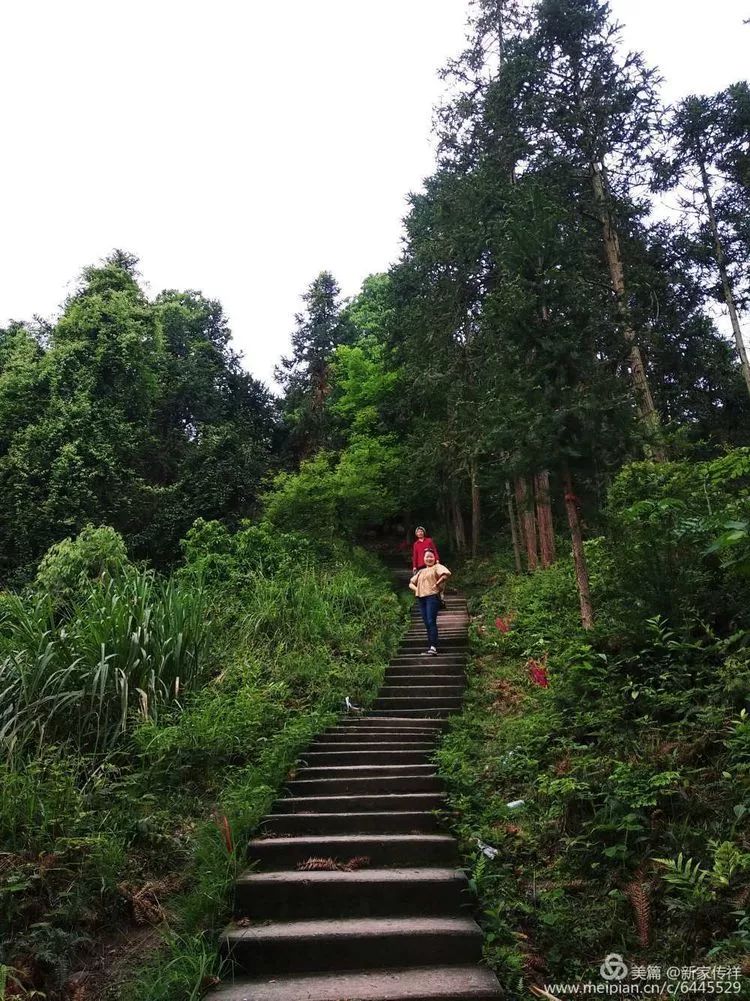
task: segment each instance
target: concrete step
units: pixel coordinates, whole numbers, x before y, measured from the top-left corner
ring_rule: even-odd
[[[389,709],[378,709],[372,710],[373,714],[381,713],[385,716],[392,716],[396,715],[405,718],[430,718],[441,719],[447,722],[447,717],[456,713],[460,712],[460,706],[444,707],[437,709],[405,709],[401,710]]]
[[[448,626],[442,621],[438,621],[438,628],[439,636],[451,645],[468,647],[468,643],[465,629],[453,629]],[[423,625],[409,632],[403,636],[399,644],[399,648],[417,642],[424,642],[427,635],[426,630]]]
[[[422,658],[403,659],[400,663],[395,661],[386,670],[385,677],[389,678],[397,676],[426,675],[432,677],[456,675],[462,679],[466,680],[465,663],[447,660],[439,654],[427,662]]]
[[[287,813],[281,812],[267,815],[260,824],[263,835],[313,834],[317,835],[355,833],[400,833],[404,834],[435,833],[442,829],[436,812],[405,810],[395,810],[342,813],[323,813],[309,812]],[[277,805],[282,810],[284,803],[282,799]]]
[[[457,671],[453,673],[442,672],[432,673],[429,669],[430,664],[426,664],[423,670],[412,669],[411,672],[395,668],[387,669],[384,679],[384,685],[451,685],[460,686],[463,692],[466,686],[466,675]]]
[[[439,636],[442,643],[445,647],[462,648],[467,648],[468,644],[466,643],[465,634],[463,631],[459,636],[439,627]],[[415,646],[422,648],[426,642],[427,636],[426,632],[424,630],[405,636],[399,645],[399,652],[405,648]]]
[[[318,779],[412,776],[431,776],[435,774],[435,765],[427,764],[387,765],[343,765],[331,767],[300,767],[295,770],[289,781]]]
[[[260,838],[252,840],[249,845],[249,857],[269,869],[293,868],[311,858],[332,858],[345,862],[356,857],[368,857],[372,867],[397,866],[456,866],[458,862],[458,852],[456,840],[444,834],[359,834],[349,836],[314,835],[280,838]]]
[[[431,867],[411,868],[363,869],[350,872],[332,871],[309,871],[245,872],[237,880],[235,894],[235,915],[266,920],[298,920],[316,917],[394,916],[459,913],[470,901],[467,878],[456,869]]]
[[[456,697],[461,698],[465,689],[465,684],[451,685],[429,684],[398,684],[393,683],[382,686],[379,692],[379,697],[406,697],[413,698],[449,696],[451,698]]]
[[[301,763],[306,762],[311,754],[346,752],[400,752],[412,751],[417,753],[432,754],[436,746],[436,740],[395,740],[391,741],[379,740],[373,740],[369,731],[362,731],[362,739],[356,739],[356,735],[348,735],[350,739],[346,741],[333,741],[311,745],[310,749],[302,754],[300,758]],[[357,765],[356,759],[352,764]]]
[[[404,918],[386,917],[293,921],[246,927],[229,926],[223,934],[221,944],[223,954],[230,958],[235,968],[255,974],[274,971],[303,972],[386,968],[393,965],[402,966],[435,964],[448,954],[456,964],[478,963],[481,957],[481,931],[469,916],[429,916]]]
[[[392,697],[378,697],[373,704],[375,709],[414,709],[453,708],[460,709],[463,700],[458,696],[445,696],[431,697],[427,696],[413,697]]]
[[[322,813],[403,810],[428,810],[439,809],[445,804],[442,792],[433,791],[417,792],[379,792],[339,793],[328,795],[322,793],[316,794],[311,791],[310,795],[290,796],[276,800],[273,808],[275,812],[293,813],[298,812],[318,812]]]
[[[467,632],[465,627],[454,627],[444,619],[438,621],[438,628],[440,633],[452,643],[468,646]],[[422,640],[426,635],[426,629],[421,623],[407,632],[402,638],[399,645],[417,640]]]
[[[448,657],[468,656],[469,650],[465,647],[460,647],[456,646],[450,642],[446,643],[441,637],[438,641],[438,655],[427,654],[428,644],[427,639],[408,643],[400,647],[396,657],[406,657],[413,656],[422,657],[423,661],[437,661],[441,656]]]
[[[459,860],[456,840],[439,832],[439,814],[446,801],[431,758],[450,715],[459,712],[466,682],[468,616],[464,599],[451,595],[439,616],[440,652],[436,657],[421,656],[428,643],[417,607],[371,711],[348,714],[313,742],[300,757],[285,786],[286,797],[278,800],[261,825],[262,834],[249,843],[249,856],[260,868],[242,875],[236,885],[236,916],[250,921],[228,928],[222,946],[235,965],[236,979],[210,994],[219,1001],[496,1001],[501,996],[495,975],[479,966],[482,933],[466,912],[467,878],[455,868]],[[297,866],[314,859],[321,865],[344,864],[359,859],[353,872],[328,869],[297,870]]]
[[[432,774],[395,776],[387,774],[358,777],[302,778],[289,781],[283,786],[292,798],[312,796],[337,796],[387,794],[402,794],[440,792],[444,785],[434,772]]]
[[[317,973],[265,978],[240,978],[232,984],[224,984],[209,995],[216,1001],[343,1001],[464,1001],[496,1001],[502,997],[497,979],[493,973],[485,967],[477,965],[463,965],[357,971],[338,973]]]
[[[413,727],[434,729],[438,731],[446,725],[444,722],[430,719],[415,719],[411,721],[405,720],[399,717],[392,717],[393,721],[398,727],[402,728]],[[388,717],[374,716],[371,711],[368,715],[360,716],[347,719],[347,726],[368,727],[378,723],[388,725]]]
[[[441,611],[438,618],[438,623],[444,625],[446,629],[450,629],[454,631],[462,631],[463,635],[467,636],[467,630],[465,620],[466,617],[459,612]],[[418,630],[424,631],[425,627],[420,613],[417,616],[410,618],[405,635]]]
[[[415,667],[417,671],[426,670],[433,671],[435,666],[450,663],[453,667],[458,666],[463,670],[468,659],[466,653],[456,652],[447,650],[438,642],[438,654],[427,654],[427,641],[408,649],[401,650],[392,658],[390,666],[394,667],[408,665]]]
[[[384,728],[369,727],[358,729],[344,726],[325,732],[310,745],[310,750],[322,744],[327,746],[333,743],[354,743],[365,740],[369,743],[423,744],[427,745],[434,742],[436,735],[436,731],[425,730],[412,728],[408,730],[398,730],[391,726]]]
[[[371,749],[363,748],[361,744],[358,750],[342,750],[340,745],[333,745],[331,750],[325,749],[305,752],[301,760],[308,766],[346,765],[389,764],[418,764],[427,763],[432,750],[423,749],[409,745],[404,749],[383,749],[383,745],[374,744]]]
[[[464,671],[468,658],[464,655],[440,653],[428,660],[419,652],[411,654],[397,654],[392,659],[388,670],[405,667],[420,670],[427,670],[438,673],[451,673],[451,669],[455,670]]]
[[[368,727],[360,730],[345,730],[345,740],[332,740],[328,734],[324,734],[310,745],[304,754],[321,754],[325,751],[336,751],[338,744],[352,744],[352,750],[369,751],[396,751],[401,748],[405,751],[419,751],[424,748],[434,748],[442,731],[410,730],[403,734],[393,730],[383,731]]]

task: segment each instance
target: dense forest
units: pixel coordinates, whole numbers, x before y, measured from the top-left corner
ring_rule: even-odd
[[[437,110],[435,171],[409,199],[400,258],[347,300],[327,270],[311,279],[277,375],[278,397],[245,370],[219,302],[193,290],[147,294],[135,255],[121,250],[85,269],[56,321],[11,322],[0,338],[0,997],[177,1001],[200,997],[218,974],[215,942],[242,847],[302,746],[340,712],[343,698],[371,700],[407,613],[377,555],[404,543],[418,520],[440,539],[471,602],[473,658],[469,699],[439,751],[457,833],[482,907],[487,957],[510,997],[525,997],[536,984],[580,978],[611,951],[649,963],[720,964],[750,973],[750,367],[742,334],[750,313],[750,88],[747,82],[664,106],[657,70],[622,47],[620,30],[603,0],[476,0],[465,49],[444,68],[445,99]]]

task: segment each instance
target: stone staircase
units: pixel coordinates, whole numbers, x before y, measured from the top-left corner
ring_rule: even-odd
[[[443,793],[431,756],[448,716],[460,710],[467,652],[467,612],[462,598],[450,595],[439,619],[441,653],[436,657],[419,656],[427,644],[417,610],[373,706],[366,714],[350,716],[319,737],[304,754],[256,839],[249,844],[249,860],[256,864],[236,881],[235,918],[222,937],[222,950],[232,966],[232,977],[210,994],[215,1001],[490,1001],[501,996],[496,976],[480,964],[482,935],[473,917],[467,881],[458,866],[457,842],[442,830],[435,812],[443,805]]]

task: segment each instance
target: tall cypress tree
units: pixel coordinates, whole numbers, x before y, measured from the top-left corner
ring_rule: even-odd
[[[629,368],[638,412],[650,437],[653,456],[662,457],[664,453],[660,439],[659,420],[643,352],[644,331],[637,329],[630,309],[626,262],[622,251],[621,232],[637,205],[635,186],[648,180],[648,156],[659,111],[655,72],[646,67],[640,53],[619,54],[620,27],[611,20],[608,4],[599,0],[542,0],[537,6],[534,28],[519,45],[517,56],[526,73],[517,75],[517,103],[519,122],[530,151],[530,163],[557,167],[567,176],[578,211],[598,222],[600,246],[611,289],[616,319],[628,351]]]
[[[668,135],[672,144],[671,155],[660,157],[659,186],[666,188],[681,186],[685,193],[682,200],[686,218],[693,220],[692,261],[713,284],[713,294],[727,309],[744,380],[750,394],[750,363],[741,323],[741,306],[750,294],[750,227],[747,221],[747,212],[750,207],[750,153],[750,96],[747,85],[739,85],[713,96],[689,96],[677,106],[669,122]]]
[[[302,297],[306,309],[295,316],[296,326],[291,338],[292,354],[283,358],[275,373],[277,380],[285,391],[283,410],[290,429],[290,441],[293,454],[299,459],[308,457],[325,445],[328,432],[326,402],[331,386],[331,359],[337,345],[351,343],[355,332],[350,321],[341,315],[343,306],[340,287],[330,272],[323,271],[312,282]]]

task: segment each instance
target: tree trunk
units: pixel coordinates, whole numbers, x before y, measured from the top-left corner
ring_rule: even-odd
[[[462,555],[466,552],[467,544],[465,525],[463,516],[455,484],[451,485],[451,499],[450,504],[452,517],[451,518],[456,549],[458,553]]]
[[[733,291],[726,265],[726,255],[721,240],[710,188],[710,183],[705,164],[702,159],[699,164],[701,174],[703,193],[709,219],[709,223],[714,243],[717,265],[721,280],[724,295],[724,299],[728,309],[733,332],[739,355],[743,374],[749,394],[750,392],[750,366],[740,324]]]
[[[535,475],[535,486],[537,521],[539,533],[539,546],[542,567],[549,567],[556,559],[554,529],[551,506],[549,483],[549,472],[545,470]]]
[[[608,207],[602,165],[595,162],[591,167],[591,174],[594,198],[602,229],[604,248],[612,288],[617,304],[617,310],[624,337],[629,347],[631,376],[634,388],[636,403],[641,420],[656,441],[649,446],[653,458],[662,462],[666,457],[663,447],[659,442],[661,423],[653,399],[643,358],[632,323],[626,297],[624,270],[618,234]]]
[[[522,565],[521,552],[516,522],[516,515],[514,510],[513,499],[511,491],[510,484],[506,481],[506,488],[507,506],[516,573],[520,575],[522,572]]]
[[[577,500],[573,490],[572,476],[567,468],[564,473],[564,496],[570,530],[577,588],[579,594],[581,621],[584,629],[588,630],[592,628],[594,623],[594,617],[587,566],[581,531]]]
[[[522,477],[517,476],[514,480],[514,488],[517,531],[519,541],[519,545],[522,550],[526,549],[525,527],[523,516],[523,510],[525,503],[525,483]]]
[[[516,501],[518,509],[520,522],[522,526],[522,537],[526,548],[528,571],[534,571],[538,567],[536,523],[533,505],[533,494],[530,498],[526,477],[516,477]]]
[[[498,55],[498,70],[501,71],[503,69],[505,60],[505,41],[504,18],[504,2],[502,1],[498,4],[497,15]]]
[[[471,456],[470,463],[471,497],[472,515],[471,555],[475,558],[478,554],[480,535],[481,503],[481,499],[478,472],[478,464],[476,456]]]

